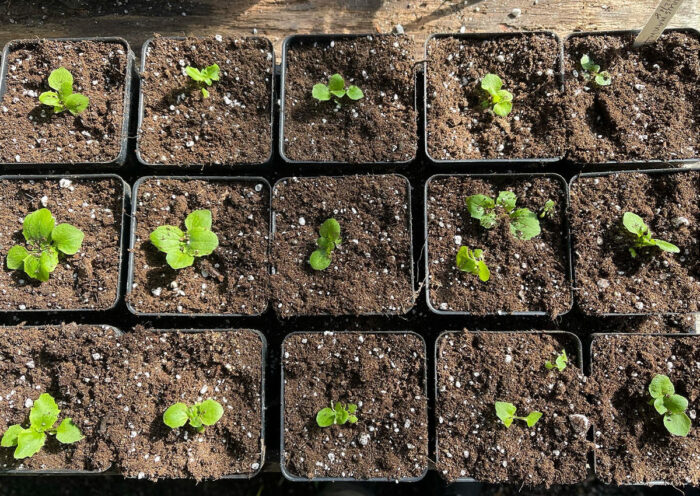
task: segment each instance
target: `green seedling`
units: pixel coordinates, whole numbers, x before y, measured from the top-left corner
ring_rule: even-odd
[[[556,367],[559,371],[563,371],[567,367],[568,359],[565,350],[562,350],[560,354],[557,357],[554,363],[550,361],[546,361],[545,367],[550,370],[554,369]]]
[[[199,432],[203,432],[206,426],[214,425],[223,416],[224,410],[221,404],[212,399],[207,399],[201,403],[197,403],[191,406],[179,402],[172,405],[163,413],[163,422],[169,427],[173,429],[182,427],[188,422],[195,429]]]
[[[600,65],[591,60],[589,56],[586,54],[580,58],[580,64],[584,71],[584,77],[588,80],[592,80],[599,86],[606,86],[611,84],[612,80],[611,76],[608,71],[601,71]]]
[[[335,406],[331,400],[330,406],[322,409],[316,414],[316,422],[321,427],[327,427],[335,424],[339,425],[343,425],[348,422],[352,424],[357,422],[358,418],[354,415],[357,409],[357,405],[349,403],[347,407],[336,401]]]
[[[550,199],[545,202],[545,203],[539,215],[539,218],[544,219],[542,218],[548,217],[550,218],[554,216],[554,212],[555,202]]]
[[[336,102],[344,96],[346,96],[352,100],[358,100],[364,97],[364,95],[361,89],[355,85],[351,85],[346,88],[345,81],[341,75],[336,73],[329,78],[328,84],[320,83],[313,86],[312,91],[312,97],[320,101],[327,101],[334,97],[336,98]]]
[[[649,392],[652,398],[648,403],[654,406],[658,413],[663,416],[664,425],[668,432],[674,436],[684,437],[688,435],[691,427],[691,421],[685,412],[688,407],[688,400],[684,397],[675,393],[675,389],[668,376],[656,374],[653,378],[649,386]]]
[[[211,231],[212,221],[212,213],[208,210],[197,210],[190,213],[185,220],[186,233],[176,226],[169,225],[159,226],[150,235],[150,241],[160,251],[166,253],[166,261],[171,268],[176,269],[187,267],[193,264],[195,257],[201,257],[209,255],[217,248],[219,243],[217,235]]]
[[[188,76],[197,83],[201,90],[204,99],[209,97],[209,92],[203,85],[211,86],[213,81],[219,81],[219,66],[215,63],[200,70],[191,66],[187,66],[185,70]]]
[[[456,257],[456,266],[462,271],[477,275],[482,282],[487,282],[490,277],[490,271],[487,265],[483,260],[483,250],[479,249],[472,250],[465,246],[461,246]]]
[[[539,235],[541,231],[539,220],[536,214],[526,208],[515,208],[517,199],[516,195],[510,191],[500,191],[496,201],[485,195],[479,194],[470,196],[466,198],[466,204],[472,218],[479,220],[481,226],[487,229],[494,228],[498,223],[499,219],[498,208],[502,209],[504,213],[500,217],[507,218],[510,224],[510,231],[512,235],[521,240],[529,240],[534,237]]]
[[[332,251],[341,244],[340,231],[340,224],[333,218],[328,218],[321,226],[319,230],[320,236],[316,242],[318,249],[313,252],[309,259],[309,263],[314,270],[325,270],[330,264],[332,260]]]
[[[502,89],[503,83],[500,77],[494,74],[486,74],[481,80],[481,89],[485,91],[489,96],[481,102],[482,108],[492,110],[494,114],[503,117],[507,116],[512,110],[512,103],[513,95],[508,91]]]
[[[66,255],[73,255],[79,251],[85,234],[76,227],[66,223],[55,225],[55,219],[47,208],[42,208],[26,216],[23,222],[23,233],[27,247],[15,245],[7,252],[7,267],[12,270],[23,269],[28,276],[43,282],[48,280],[50,273],[54,271],[59,261],[59,253]]]
[[[631,212],[625,212],[622,219],[624,227],[635,237],[632,247],[629,248],[630,255],[634,258],[638,255],[637,250],[646,247],[657,247],[663,251],[674,253],[679,253],[680,249],[675,245],[665,241],[652,238],[648,227],[641,217]]]
[[[31,408],[29,416],[30,426],[24,429],[20,424],[11,425],[7,430],[0,441],[0,447],[16,447],[14,454],[14,459],[22,459],[30,457],[38,453],[45,444],[48,434],[54,435],[61,444],[72,444],[84,438],[80,430],[69,417],[63,419],[57,428],[53,428],[57,421],[60,411],[53,397],[47,393],[42,393]]]
[[[542,412],[533,411],[526,417],[521,417],[515,416],[517,409],[513,404],[506,402],[501,402],[497,401],[494,403],[497,416],[508,429],[515,419],[525,421],[528,427],[533,427],[542,416]]]
[[[52,71],[48,79],[49,86],[56,91],[50,91],[44,92],[39,95],[39,100],[42,104],[53,107],[54,113],[60,113],[67,110],[73,115],[77,115],[84,111],[89,105],[89,98],[82,94],[78,93],[73,93],[73,77],[69,71],[62,66],[57,69]]]

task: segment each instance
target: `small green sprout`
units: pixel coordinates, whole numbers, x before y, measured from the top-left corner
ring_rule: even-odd
[[[545,203],[539,215],[539,218],[552,217],[554,216],[554,211],[555,203],[552,199],[548,199]]]
[[[648,227],[641,217],[631,212],[624,213],[622,221],[625,228],[636,237],[633,246],[628,249],[632,257],[636,258],[638,249],[646,247],[657,247],[664,251],[672,253],[679,253],[680,249],[675,245],[665,241],[652,238]]]
[[[487,265],[483,260],[483,250],[479,249],[472,250],[465,246],[461,246],[456,257],[456,266],[462,271],[477,275],[482,282],[487,282],[490,277],[490,271]]]
[[[542,412],[533,411],[526,417],[519,417],[515,415],[517,409],[512,403],[497,401],[494,403],[497,417],[502,421],[506,428],[509,428],[513,421],[516,419],[525,421],[528,427],[533,427],[542,416]]]
[[[68,110],[74,116],[79,114],[85,110],[89,104],[89,98],[79,93],[73,93],[73,77],[69,71],[62,66],[57,69],[52,71],[48,79],[49,86],[56,91],[50,91],[44,92],[39,95],[39,100],[42,104],[53,107],[54,113],[59,113]]]
[[[309,259],[310,264],[314,270],[325,270],[330,264],[332,260],[331,256],[334,249],[341,244],[340,231],[340,224],[333,218],[328,218],[321,226],[319,230],[320,236],[317,240],[316,243],[319,248],[312,253]]]
[[[163,413],[163,422],[169,427],[173,429],[182,427],[189,421],[190,425],[199,432],[203,432],[206,426],[214,425],[223,416],[224,410],[221,404],[212,399],[207,399],[201,403],[197,403],[191,406],[179,402],[172,405]]]
[[[565,350],[562,350],[560,354],[557,357],[554,364],[550,361],[546,361],[545,366],[547,369],[551,370],[556,367],[559,371],[563,371],[567,367],[568,359]]]
[[[358,418],[354,415],[357,409],[357,405],[350,403],[346,407],[339,402],[335,402],[335,406],[331,400],[330,406],[322,409],[316,414],[316,422],[321,427],[327,427],[335,424],[339,425],[343,425],[348,422],[353,424],[357,422]]]
[[[187,66],[185,70],[188,76],[200,86],[203,98],[209,98],[209,92],[203,85],[211,86],[213,81],[219,81],[219,66],[216,64],[212,64],[200,70],[191,66]]]
[[[684,397],[675,393],[675,389],[668,376],[656,374],[653,378],[649,386],[649,392],[652,398],[648,403],[654,406],[658,413],[663,416],[664,425],[668,432],[674,436],[686,437],[691,429],[691,421],[685,412],[688,407],[688,400]]]
[[[7,253],[7,267],[12,270],[23,269],[28,276],[43,282],[48,280],[50,274],[57,267],[59,260],[59,252],[65,255],[73,255],[79,251],[85,234],[76,227],[66,223],[55,225],[55,219],[47,208],[42,208],[26,216],[23,222],[23,233],[28,249],[20,245],[13,246]]]
[[[502,89],[503,83],[500,77],[494,74],[486,74],[481,80],[481,89],[485,91],[488,95],[487,99],[483,100],[481,104],[484,109],[492,109],[493,113],[499,116],[504,117],[508,115],[512,110],[512,103],[513,95],[508,91]]]
[[[347,95],[348,98],[352,100],[358,100],[364,97],[362,90],[358,87],[354,85],[349,85],[346,90],[345,81],[341,75],[336,73],[330,77],[327,85],[323,83],[319,83],[313,86],[312,91],[312,97],[320,101],[329,101],[333,95],[337,100]]]
[[[510,231],[512,235],[521,240],[528,240],[539,235],[541,231],[539,220],[536,214],[526,208],[515,208],[517,199],[515,194],[510,191],[500,191],[496,201],[485,195],[479,194],[473,195],[466,198],[466,204],[472,218],[479,220],[482,227],[489,229],[495,227],[498,223],[499,217],[496,211],[496,207],[501,207],[506,213],[502,216],[509,219],[510,225]]]
[[[69,417],[63,419],[57,428],[53,428],[57,421],[60,411],[53,397],[47,393],[42,393],[37,400],[33,402],[29,416],[30,426],[25,429],[19,423],[9,427],[0,440],[0,446],[8,448],[17,446],[14,452],[14,459],[22,459],[30,457],[39,452],[46,442],[47,434],[55,435],[57,440],[63,444],[72,444],[84,438],[80,430]]]
[[[212,221],[212,213],[208,210],[197,210],[190,213],[185,220],[186,233],[175,226],[169,225],[159,226],[150,235],[150,241],[160,251],[166,253],[166,260],[169,266],[174,269],[179,269],[193,265],[194,257],[201,257],[209,255],[217,248],[219,243],[217,235],[211,231]]]
[[[588,80],[592,80],[599,86],[606,86],[611,84],[612,80],[611,76],[608,71],[600,71],[600,66],[590,59],[589,55],[585,54],[580,58],[580,64],[584,71],[584,77]]]

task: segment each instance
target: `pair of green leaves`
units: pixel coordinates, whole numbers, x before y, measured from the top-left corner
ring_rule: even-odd
[[[601,67],[589,58],[588,54],[584,54],[580,60],[581,67],[586,71],[584,74],[587,79],[591,79],[599,86],[606,86],[611,84],[612,80],[611,76],[608,71],[600,71]]]
[[[665,241],[652,238],[650,230],[641,217],[631,212],[626,212],[623,216],[623,225],[629,232],[635,236],[634,245],[628,249],[634,259],[637,255],[637,249],[647,247],[657,247],[664,251],[672,253],[679,253],[680,249],[675,245]]]
[[[81,431],[73,422],[71,418],[64,418],[57,428],[53,428],[57,421],[60,411],[53,397],[47,393],[43,393],[33,404],[29,414],[30,426],[26,429],[18,424],[10,426],[4,434],[0,442],[1,447],[16,447],[14,454],[14,459],[22,459],[30,457],[39,452],[46,442],[47,434],[55,435],[59,443],[70,444],[80,441],[83,437]]]
[[[66,255],[73,255],[79,251],[84,237],[83,232],[70,224],[64,223],[55,226],[55,220],[50,211],[44,207],[26,216],[23,222],[23,233],[28,249],[20,245],[15,245],[7,253],[7,265],[10,270],[22,269],[29,277],[42,281],[47,281],[51,272],[55,269],[59,261],[58,256],[60,252]]]
[[[54,113],[59,113],[68,110],[72,115],[77,115],[84,111],[89,104],[89,98],[79,93],[73,93],[73,76],[67,69],[61,67],[52,71],[48,79],[49,86],[56,91],[50,91],[44,92],[39,95],[39,100],[42,104],[53,107]]]
[[[501,420],[504,425],[509,428],[515,419],[525,421],[528,427],[533,427],[542,416],[542,412],[533,411],[526,417],[515,416],[517,409],[512,403],[496,401],[494,404],[497,417]]]
[[[338,402],[334,405],[331,400],[331,406],[322,409],[317,413],[316,420],[317,424],[321,427],[327,427],[335,424],[339,425],[343,425],[348,422],[353,424],[357,422],[358,418],[354,415],[357,409],[357,405],[351,403],[347,405],[347,407]]]
[[[550,360],[546,361],[545,366],[548,370],[552,370],[556,367],[559,371],[563,371],[567,366],[568,358],[564,349],[560,353],[553,364]]]
[[[191,66],[188,66],[184,69],[190,78],[201,85],[201,91],[204,99],[209,97],[209,92],[202,84],[206,84],[206,86],[211,86],[213,81],[218,81],[220,70],[218,64],[213,64],[201,70]]]
[[[653,378],[649,386],[649,392],[652,398],[649,403],[654,406],[658,413],[663,416],[664,426],[672,435],[684,437],[688,435],[691,427],[691,421],[685,412],[688,407],[688,400],[684,397],[675,393],[675,389],[668,376],[656,374]]]
[[[189,406],[180,402],[171,405],[163,414],[163,422],[169,427],[174,429],[182,427],[189,421],[190,425],[199,432],[203,432],[206,426],[214,425],[223,416],[224,410],[221,404],[211,398],[199,403]]]
[[[169,225],[159,226],[150,235],[151,243],[162,252],[166,253],[166,261],[171,268],[179,269],[193,265],[194,257],[202,257],[210,254],[217,248],[219,243],[217,235],[211,231],[212,221],[212,213],[208,210],[197,210],[190,213],[185,220],[186,233],[176,226]]]
[[[488,281],[490,277],[490,271],[487,265],[483,260],[483,250],[479,249],[472,250],[465,246],[461,246],[456,257],[456,264],[459,270],[477,275],[482,282]]]
[[[539,235],[541,231],[539,220],[536,214],[526,208],[515,208],[517,200],[516,195],[510,191],[500,191],[495,202],[491,197],[481,194],[472,195],[466,198],[466,204],[472,218],[479,220],[481,226],[487,229],[491,229],[497,225],[499,217],[496,211],[496,207],[503,208],[510,223],[510,230],[513,236],[521,240],[529,240],[534,237]]]
[[[332,96],[339,99],[347,95],[348,98],[352,100],[358,100],[364,97],[362,90],[358,87],[354,85],[351,85],[346,88],[345,82],[342,76],[336,73],[329,78],[328,84],[320,83],[313,86],[312,91],[312,97],[320,101],[326,101],[330,100]]]
[[[310,254],[309,263],[314,270],[325,270],[330,264],[332,260],[332,253],[335,248],[341,244],[340,229],[339,223],[333,218],[328,218],[321,226],[319,230],[320,237],[317,239],[316,243],[319,248]]]
[[[508,91],[502,89],[503,83],[500,77],[494,74],[486,74],[481,80],[481,89],[488,93],[488,98],[482,102],[482,108],[491,108],[494,114],[503,117],[507,116],[512,110],[512,103],[513,95]]]

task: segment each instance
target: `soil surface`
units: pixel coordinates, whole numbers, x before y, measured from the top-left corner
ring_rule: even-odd
[[[267,309],[269,288],[268,244],[269,236],[269,186],[261,181],[160,179],[152,178],[145,181],[138,187],[136,212],[134,218],[136,225],[132,262],[134,269],[133,285],[126,299],[137,312],[152,313],[156,312],[192,314],[206,313],[256,315]],[[197,209],[211,210],[213,219],[212,231],[219,237],[219,247],[209,256],[197,258],[192,266],[177,270],[172,269],[166,262],[165,254],[158,251],[149,239],[150,233],[162,225],[175,225],[184,230],[185,216]]]
[[[67,179],[35,180],[3,179],[0,183],[0,250],[2,256],[2,269],[0,273],[0,309],[7,311],[34,309],[50,310],[65,309],[106,310],[117,303],[121,260],[121,233],[123,217],[123,205],[124,183],[119,179],[110,177],[102,179]],[[44,207],[49,209],[56,220],[56,224],[68,223],[83,231],[85,236],[79,252],[70,256],[59,254],[59,263],[46,282],[30,278],[23,270],[11,270],[7,268],[6,255],[13,245],[27,246],[22,234],[23,222],[26,215]]]
[[[512,178],[492,176],[485,178],[458,176],[446,177],[431,178],[427,194],[429,289],[430,304],[437,310],[468,312],[477,315],[501,312],[507,313],[529,311],[546,312],[554,317],[569,310],[572,302],[570,287],[565,209],[566,193],[563,182],[551,177]],[[516,208],[527,208],[538,214],[548,199],[555,201],[554,214],[539,220],[542,231],[540,235],[527,241],[520,240],[511,234],[508,219],[500,216],[498,226],[488,230],[480,226],[479,220],[471,218],[465,202],[467,197],[476,194],[485,194],[495,200],[500,191],[512,191],[518,197]],[[460,246],[484,250],[484,260],[491,272],[489,281],[483,283],[476,275],[460,271],[456,266],[456,256]]]
[[[700,431],[696,417],[700,402],[700,337],[622,336],[599,336],[594,338],[592,348],[592,381],[599,399],[595,417],[596,467],[597,476],[607,483],[649,483],[655,481],[664,481],[678,487],[688,484],[696,486],[700,483]],[[688,414],[692,420],[691,432],[686,438],[671,436],[664,427],[662,418],[648,402],[651,398],[648,391],[649,382],[657,373],[669,376],[677,393],[689,400]]]
[[[443,335],[437,342],[437,395],[436,402],[437,436],[437,468],[448,481],[465,476],[484,482],[521,484],[530,486],[580,482],[586,478],[588,442],[586,438],[590,406],[582,391],[585,379],[579,367],[577,342],[569,335],[537,335],[521,333],[472,333],[466,331]],[[494,401],[510,402],[517,407],[516,415],[525,416],[535,410],[544,414],[531,429],[522,420],[517,420],[507,429],[495,414]],[[545,369],[546,360],[554,361],[563,348],[570,360],[564,371]]]
[[[700,172],[679,172],[668,174],[629,173],[576,179],[571,186],[572,230],[578,303],[584,312],[595,315],[606,313],[640,313],[697,312],[700,308]],[[628,211],[639,214],[649,227],[653,237],[673,243],[682,250],[677,254],[668,253],[652,247],[640,249],[636,258],[631,257],[629,250],[633,240],[622,225],[622,215]]]
[[[378,313],[389,314],[403,314],[409,311],[414,303],[412,272],[409,184],[405,177],[394,175],[376,176],[315,177],[286,179],[275,185],[272,202],[275,221],[272,249],[274,264],[272,279],[272,295],[274,310],[282,317],[327,314],[337,315]],[[329,218],[335,218],[340,223],[342,243],[332,253],[332,263],[327,269],[319,271],[312,269],[308,261],[311,254],[316,248],[320,225]]]
[[[425,384],[425,342],[415,333],[293,333],[283,342],[284,406],[283,458],[287,471],[294,476],[310,478],[325,477],[367,479],[372,478],[394,479],[422,477],[428,466],[428,417]],[[357,404],[357,423],[320,428],[316,422],[316,413],[332,401]]]
[[[139,149],[142,160],[150,163],[176,165],[211,164],[229,165],[263,163],[270,157],[272,144],[271,98],[274,57],[270,41],[263,38],[224,38],[218,36],[209,38],[176,40],[157,37],[150,44],[142,80],[142,90],[144,98],[144,114],[139,139]],[[207,88],[210,94],[209,98],[203,98],[200,89],[184,71],[188,65],[201,69],[215,63],[220,66],[220,79]]]
[[[17,163],[66,163],[109,162],[117,159],[122,147],[122,132],[125,115],[124,103],[127,62],[127,49],[123,44],[114,42],[38,40],[16,45],[8,57],[7,87],[0,103],[0,162]],[[67,111],[55,115],[50,107],[40,104],[38,97],[42,92],[52,90],[48,85],[49,74],[60,66],[68,69],[74,78],[73,91],[88,96],[90,103],[86,110],[76,117]]]
[[[631,48],[635,35],[620,35],[574,36],[565,42],[565,82],[568,144],[569,158],[578,162],[591,163],[614,161],[659,159],[668,160],[699,157],[700,153],[697,137],[700,132],[700,68],[700,39],[697,34],[666,32],[658,42],[637,48]],[[585,79],[579,59],[586,54],[612,77],[612,85],[599,87]]]
[[[414,52],[413,42],[405,36],[377,35],[357,38],[328,40],[297,39],[288,46],[285,88],[284,141],[283,153],[289,160],[304,161],[332,161],[358,163],[407,161],[415,158],[417,150],[417,114],[415,110]],[[334,99],[322,102],[312,98],[312,87],[318,83],[328,83],[329,77],[338,72],[345,80],[347,86],[354,84],[363,91],[365,97],[355,102],[344,96],[338,104]]]
[[[559,43],[555,36],[544,34],[528,34],[484,39],[451,37],[431,39],[427,45],[427,149],[431,158],[441,160],[546,158],[563,156],[565,147],[565,135],[563,124],[564,111],[555,102],[560,98]],[[499,117],[481,107],[485,95],[480,85],[481,78],[489,73],[496,74],[503,80],[503,88],[513,93],[513,109],[507,117]]]

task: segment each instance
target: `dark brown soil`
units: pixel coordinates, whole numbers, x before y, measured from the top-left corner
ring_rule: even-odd
[[[417,115],[415,110],[414,49],[412,41],[405,36],[375,35],[365,37],[322,41],[297,39],[288,45],[285,88],[284,139],[283,153],[289,160],[304,161],[332,161],[358,163],[407,161],[415,158],[417,149]],[[312,87],[318,83],[327,83],[329,77],[337,72],[346,80],[346,85],[355,84],[364,92],[364,98],[353,102],[345,96],[338,106],[333,100],[320,102],[312,98]]]
[[[700,40],[697,34],[667,32],[655,43],[632,49],[633,35],[588,35],[569,38],[565,43],[566,107],[569,157],[575,161],[589,163],[656,159],[669,160],[698,157],[700,153],[697,137],[700,132]],[[611,74],[612,85],[597,87],[584,79],[579,59],[585,54]]]
[[[324,333],[293,333],[283,342],[284,405],[283,459],[287,471],[293,476],[309,478],[326,477],[364,479],[374,478],[395,479],[422,477],[428,466],[428,417],[425,384],[425,343],[419,335],[412,333]],[[316,413],[332,402],[357,403],[357,423],[320,428],[316,422]]]
[[[670,174],[649,175],[641,173],[632,173],[580,178],[574,181],[571,188],[572,232],[579,306],[588,314],[599,315],[605,313],[639,313],[698,312],[700,305],[700,172],[679,172]],[[636,258],[632,258],[628,250],[631,245],[627,232],[622,226],[622,215],[628,211],[639,214],[649,227],[653,237],[673,243],[681,249],[680,253],[672,254],[653,248],[640,249]]]
[[[465,332],[444,334],[437,342],[437,391],[436,404],[437,446],[437,468],[448,481],[468,476],[479,481],[495,483],[507,482],[527,486],[577,483],[585,479],[589,444],[586,438],[590,405],[581,392],[585,379],[579,367],[577,345],[571,335],[537,335],[522,333],[473,333]],[[494,401],[510,402],[517,407],[516,415],[525,416],[534,410],[544,414],[533,428],[516,419],[507,429],[495,414]],[[545,361],[554,360],[563,348],[568,352],[569,364],[563,371],[545,369]]]
[[[700,432],[696,415],[700,402],[700,337],[665,337],[644,335],[640,336],[598,336],[592,342],[592,383],[600,400],[595,413],[596,473],[604,482],[619,484],[649,483],[655,481],[664,481],[678,487],[688,484],[696,486],[700,483]],[[685,438],[672,436],[665,429],[662,418],[648,402],[650,398],[648,391],[649,382],[657,373],[669,376],[678,393],[689,400],[688,414],[693,422],[689,435]]]
[[[568,310],[572,304],[569,276],[565,210],[566,193],[562,182],[552,177],[513,178],[493,176],[486,178],[460,176],[444,177],[431,178],[427,193],[428,243],[427,253],[430,304],[437,310],[468,312],[478,315],[532,311],[546,312],[554,317]],[[500,191],[513,191],[518,199],[516,208],[525,207],[538,214],[548,199],[555,200],[554,215],[540,220],[541,234],[527,241],[520,240],[511,234],[508,220],[501,218],[497,226],[489,230],[481,227],[478,220],[471,218],[465,202],[467,197],[476,194],[485,194],[495,199]],[[460,271],[456,266],[456,255],[461,245],[484,250],[484,260],[492,273],[488,282],[482,282],[473,274]]]
[[[106,310],[116,304],[119,290],[119,278],[121,262],[121,231],[122,227],[124,183],[119,178],[107,177],[100,179],[67,179],[33,180],[5,179],[0,182],[0,250],[2,254],[2,269],[0,273],[0,309],[6,311],[33,309],[51,310],[64,309]],[[59,256],[60,263],[45,282],[32,279],[22,270],[7,269],[6,254],[13,245],[27,246],[22,233],[22,223],[25,216],[44,207],[48,208],[56,220],[56,224],[68,223],[82,230],[85,236],[79,252],[71,256]]]
[[[412,272],[409,184],[404,177],[396,175],[375,176],[315,177],[284,179],[275,186],[272,201],[275,220],[275,230],[272,244],[273,274],[271,278],[274,310],[282,317],[327,314],[337,315],[378,313],[387,314],[402,314],[408,312],[414,304]],[[311,254],[315,249],[320,227],[327,218],[334,218],[340,223],[342,244],[332,252],[332,263],[327,269],[319,271],[312,269],[308,261]]]
[[[37,40],[16,45],[8,57],[7,89],[0,103],[0,162],[17,163],[66,163],[109,162],[117,159],[122,147],[122,132],[125,115],[124,103],[127,62],[127,49],[123,44],[115,42]],[[88,108],[77,117],[67,111],[55,115],[50,107],[40,104],[38,97],[42,92],[50,90],[47,80],[51,71],[62,66],[69,70],[74,78],[73,91],[81,93],[91,99]]]
[[[0,448],[0,472],[4,470],[75,470],[104,471],[111,465],[111,449],[101,436],[107,411],[104,402],[110,395],[109,391],[102,391],[107,397],[95,393],[94,384],[109,383],[120,372],[111,368],[112,356],[118,354],[115,331],[109,327],[69,325],[36,327],[0,327],[0,433],[4,433],[10,425],[19,424],[29,427],[28,418],[32,403],[44,392],[53,395],[61,412],[57,423],[70,416],[86,438],[76,443],[67,445],[60,444],[53,436],[49,436],[42,450],[32,457],[20,461],[13,458],[14,448]]]
[[[132,263],[134,268],[133,284],[126,298],[136,312],[199,314],[203,313],[257,315],[267,309],[269,288],[268,244],[269,236],[269,186],[262,181],[161,179],[152,178],[145,181],[139,186],[136,200],[138,204],[134,218],[136,225]],[[211,255],[196,259],[192,266],[177,270],[170,268],[163,253],[150,243],[149,234],[159,226],[169,224],[184,228],[184,220],[188,214],[197,209],[207,209],[212,212],[213,222],[212,231],[219,237],[219,246]]]
[[[264,163],[271,154],[272,139],[271,103],[273,60],[272,46],[269,40],[262,38],[235,38],[219,36],[199,39],[193,38],[178,40],[157,37],[150,43],[141,85],[144,101],[144,112],[139,139],[139,151],[142,159],[149,163],[174,165],[215,164],[226,165]],[[188,64],[200,69],[215,63],[220,66],[220,79],[207,88],[211,97],[204,99],[199,89],[183,70]]]
[[[431,39],[427,45],[427,147],[430,158],[444,160],[547,158],[564,155],[565,135],[563,125],[564,111],[553,102],[560,97],[559,44],[554,35],[540,34],[521,34],[484,39],[451,37]],[[513,93],[513,111],[506,117],[498,117],[482,109],[483,92],[480,85],[481,78],[488,73],[497,74],[503,81],[503,88]]]

